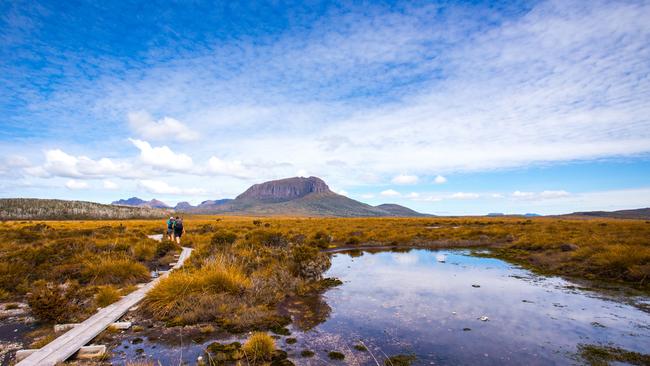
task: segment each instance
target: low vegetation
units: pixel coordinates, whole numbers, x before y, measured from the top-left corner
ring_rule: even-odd
[[[596,366],[607,366],[614,362],[632,365],[650,365],[650,355],[633,352],[618,348],[608,346],[590,345],[581,345],[579,348],[580,355],[589,365]]]
[[[242,348],[247,359],[252,363],[261,363],[270,360],[275,350],[275,343],[272,337],[265,333],[261,332],[256,332],[251,335]]]
[[[107,306],[135,288],[133,284],[149,281],[151,269],[164,267],[178,247],[169,243],[159,243],[148,238],[142,228],[128,227],[122,222],[103,222],[99,221],[83,222],[64,221],[60,222],[5,222],[0,227],[0,292],[6,300],[27,300],[35,317],[42,322],[70,322],[82,320],[94,312],[97,307]]]
[[[322,280],[322,274],[330,266],[329,257],[324,251],[339,248],[357,249],[386,246],[411,246],[437,248],[491,248],[491,254],[548,273],[631,286],[646,292],[650,291],[650,222],[639,220],[499,217],[494,218],[270,218],[191,216],[185,218],[186,235],[182,243],[195,249],[183,269],[174,272],[149,293],[141,307],[143,314],[168,325],[211,324],[215,331],[265,331],[284,332],[289,320],[278,307],[288,297],[313,293],[338,284],[334,279]],[[169,241],[157,242],[147,238],[146,234],[161,233],[165,228],[162,220],[93,221],[4,222],[0,229],[0,295],[4,301],[27,301],[38,320],[45,322],[69,322],[82,320],[101,306],[106,306],[132,290],[134,284],[148,280],[150,270],[167,268],[180,248]]]
[[[166,215],[166,210],[149,208],[124,206],[108,205],[91,202],[48,199],[12,198],[0,199],[0,220],[27,220],[38,219],[43,220],[100,219],[123,219],[156,218]]]

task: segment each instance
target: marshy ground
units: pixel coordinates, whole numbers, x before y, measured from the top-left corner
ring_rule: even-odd
[[[196,249],[184,268],[163,281],[129,317],[138,325],[124,333],[109,330],[100,336],[102,341],[113,346],[113,361],[139,359],[151,349],[172,349],[181,342],[200,345],[192,359],[202,356],[206,362],[231,357],[226,362],[253,358],[258,363],[289,364],[278,349],[289,350],[290,359],[299,364],[320,361],[350,363],[350,357],[338,362],[336,351],[344,355],[359,351],[349,344],[350,349],[320,349],[288,332],[301,333],[327,323],[340,300],[333,301],[332,294],[343,291],[347,284],[322,294],[338,282],[323,280],[326,276],[345,277],[345,273],[331,272],[331,255],[322,251],[335,248],[393,247],[442,249],[459,248],[490,250],[479,255],[499,258],[545,275],[558,275],[594,290],[613,287],[624,289],[620,303],[624,307],[627,300],[642,298],[650,293],[650,223],[642,220],[591,220],[563,218],[427,218],[405,219],[264,218],[198,216],[185,218],[187,234],[182,244]],[[179,248],[166,240],[160,243],[146,237],[164,230],[164,221],[146,220],[123,221],[83,221],[5,222],[0,229],[0,296],[5,308],[26,308],[24,312],[5,317],[4,324],[29,324],[21,334],[23,347],[41,347],[54,337],[51,324],[77,321],[133,290],[134,284],[147,281],[152,270],[168,268]],[[644,356],[634,350],[600,348],[587,344],[580,349],[582,362],[609,362],[631,355],[642,360]],[[275,337],[273,348],[260,334],[257,346],[245,346],[251,332],[263,331]],[[223,353],[215,340],[225,346],[236,341],[242,345]],[[421,362],[407,354],[390,362]],[[11,341],[2,338],[3,345],[9,351]],[[246,350],[256,349],[254,356],[248,357]],[[640,300],[637,309],[648,305]]]

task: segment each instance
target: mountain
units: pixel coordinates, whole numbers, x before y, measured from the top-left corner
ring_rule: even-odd
[[[175,211],[186,211],[190,210],[195,207],[193,206],[189,203],[184,201],[185,202],[179,202],[174,208]]]
[[[195,213],[209,213],[214,214],[225,213],[245,215],[271,215],[304,216],[364,217],[401,216],[424,216],[405,207],[397,205],[382,205],[375,207],[332,192],[324,181],[316,177],[294,177],[257,184],[252,186],[233,200],[223,201],[200,205],[188,212]]]
[[[575,212],[568,215],[575,216],[585,216],[594,217],[609,218],[632,219],[642,219],[646,220],[650,219],[650,208],[642,208],[638,209],[633,209],[613,211],[597,211],[579,212]]]
[[[388,212],[395,216],[411,217],[412,216],[427,216],[411,209],[397,204],[382,204],[374,207]]]
[[[167,215],[169,211],[154,208],[110,205],[81,201],[71,201],[51,199],[39,199],[18,198],[14,199],[0,199],[0,219],[5,220],[54,220],[77,219],[127,219],[160,218]]]
[[[237,196],[236,200],[243,200],[265,202],[281,202],[288,201],[304,197],[310,194],[316,194],[320,193],[327,194],[332,193],[326,183],[319,178],[315,177],[304,178],[300,177],[294,177],[257,184],[253,185],[243,193]]]
[[[161,208],[165,209],[171,207],[163,202],[155,199],[149,201],[145,201],[137,197],[133,197],[128,199],[121,199],[117,201],[114,201],[110,204],[114,205],[131,206],[138,207]]]

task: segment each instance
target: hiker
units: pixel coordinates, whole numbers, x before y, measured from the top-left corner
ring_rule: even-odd
[[[167,222],[167,236],[170,241],[173,241],[174,227],[175,219],[173,216],[169,218]]]
[[[183,220],[179,217],[177,216],[174,221],[174,233],[175,239],[178,244],[180,244],[180,240],[185,231],[183,225]]]

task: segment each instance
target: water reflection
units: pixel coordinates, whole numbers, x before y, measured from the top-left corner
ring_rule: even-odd
[[[347,364],[370,365],[383,364],[387,357],[399,354],[416,356],[415,365],[548,365],[576,364],[577,344],[607,344],[639,352],[648,352],[647,346],[650,342],[650,315],[616,298],[583,291],[565,280],[537,276],[497,259],[470,256],[466,251],[433,251],[416,249],[395,251],[357,251],[333,254],[332,266],[325,276],[339,278],[344,284],[331,289],[321,296],[287,300],[283,305],[284,310],[293,320],[291,337],[279,337],[277,343],[297,365],[321,365],[334,363],[326,356],[330,350],[343,353]],[[114,361],[129,359],[145,354],[152,358],[177,363],[180,357],[192,364],[212,340],[184,340],[182,357],[177,347],[146,339],[139,345],[126,340],[117,349]],[[303,350],[314,351],[314,357],[301,357]],[[368,347],[369,353],[353,348],[362,344]],[[243,340],[241,336],[222,341]]]
[[[467,252],[412,250],[407,253],[384,252],[354,257],[344,254],[336,254],[327,276],[339,277],[345,284],[326,293],[325,297],[332,310],[331,318],[304,336],[305,347],[315,338],[328,339],[335,343],[328,345],[316,340],[315,347],[344,349],[361,339],[380,355],[415,354],[418,358],[417,364],[527,364],[564,364],[573,362],[577,343],[610,343],[635,351],[648,351],[643,347],[650,343],[649,315],[631,306],[606,299],[592,297],[580,291],[566,289],[568,283],[558,278],[539,278],[499,260],[468,256]],[[363,364],[374,364],[373,360],[350,350],[350,357]],[[480,317],[487,317],[489,321],[481,321]]]

